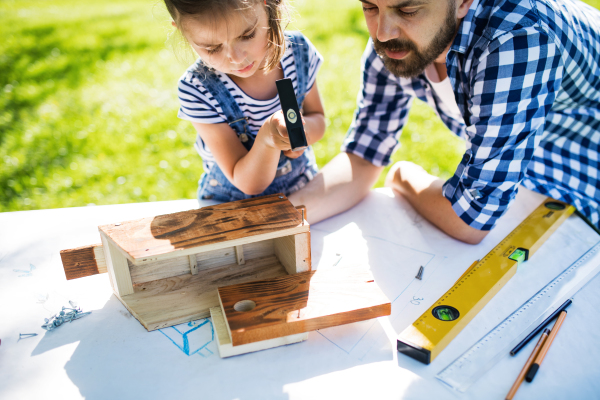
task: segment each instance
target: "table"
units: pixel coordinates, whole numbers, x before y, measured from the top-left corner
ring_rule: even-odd
[[[395,348],[395,337],[449,288],[467,267],[487,253],[530,212],[541,203],[543,197],[522,188],[513,207],[481,244],[472,246],[451,239],[424,220],[401,198],[396,198],[389,189],[376,189],[352,210],[311,226],[313,269],[331,265],[341,258],[339,265],[369,265],[379,285],[392,302],[392,316],[311,333],[306,342],[226,359],[218,357],[210,318],[148,333],[112,294],[106,273],[66,282],[58,251],[99,242],[97,225],[196,208],[198,202],[191,200],[0,213],[0,399],[64,398],[68,399],[145,398],[277,399],[360,398],[397,399],[462,398],[467,399],[504,398],[535,343],[531,343],[515,357],[505,357],[464,394],[455,394],[433,377],[552,278],[600,240],[596,234],[576,217],[571,217],[509,283],[428,367],[398,353]],[[522,385],[515,399],[600,398],[600,324],[597,317],[600,306],[600,278],[596,277],[576,295],[564,324],[533,383]],[[68,304],[69,299],[93,314],[49,332],[40,329],[44,320]],[[422,282],[414,279],[420,265],[425,266]],[[36,337],[19,340],[19,333],[38,332]]]

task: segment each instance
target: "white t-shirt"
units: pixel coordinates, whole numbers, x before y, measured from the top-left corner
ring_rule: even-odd
[[[227,119],[218,103],[203,85],[201,77],[191,67],[181,77],[178,84],[178,96],[180,101],[179,118],[195,122],[210,124],[226,123]],[[248,95],[224,73],[217,72],[217,75],[236,101],[248,122],[251,134],[255,136],[266,119],[271,115],[281,109],[278,95],[270,99],[264,100],[256,99]],[[310,41],[306,39],[309,46],[309,75],[307,81],[307,94],[314,84],[318,70],[322,64],[323,58]],[[281,61],[284,77],[291,79],[296,93],[298,93],[295,62],[292,49],[288,45]],[[198,135],[195,146],[205,165],[210,168],[215,161],[214,157],[208,148]]]
[[[447,76],[444,80],[440,80],[439,75],[433,64],[432,64],[425,69],[425,75],[430,83],[435,94],[439,97],[446,107],[451,113],[453,117],[462,118],[455,97],[449,78]]]

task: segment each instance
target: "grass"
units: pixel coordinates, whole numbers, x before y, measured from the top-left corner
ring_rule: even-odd
[[[105,0],[101,2],[5,0],[0,3],[0,129],[0,211],[7,211],[194,198],[198,180],[202,172],[201,161],[193,149],[195,133],[190,123],[177,119],[176,82],[187,66],[164,44],[171,29],[170,21],[162,3],[154,0]],[[319,166],[323,165],[337,153],[351,121],[360,84],[360,57],[369,37],[358,1],[332,0],[295,0],[297,16],[292,28],[302,29],[325,57],[318,79],[326,110],[328,127],[325,138],[315,145]],[[415,103],[401,139],[401,146],[392,159],[414,161],[430,172],[443,178],[451,176],[464,151],[464,143],[449,132],[431,109],[421,103]],[[589,4],[599,8],[600,0],[589,0]]]

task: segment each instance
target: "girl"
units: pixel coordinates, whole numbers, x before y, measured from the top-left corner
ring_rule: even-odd
[[[316,82],[316,75],[323,58],[301,33],[284,33],[281,21],[286,12],[285,0],[164,0],[173,22],[200,58],[186,72],[179,81],[180,118],[191,121],[197,132],[196,149],[202,158],[205,172],[199,181],[198,198],[230,201],[281,192],[288,195],[306,185],[318,171],[311,146],[303,151],[292,152],[290,146],[275,84],[277,79],[291,78],[303,116],[304,127],[309,145],[322,138],[325,128],[324,113]]]

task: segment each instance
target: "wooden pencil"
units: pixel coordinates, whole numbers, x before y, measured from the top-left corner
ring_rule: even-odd
[[[549,335],[550,331],[549,329],[545,329],[542,334],[539,340],[528,359],[520,373],[514,383],[506,397],[506,400],[512,400],[521,384],[525,378],[526,375],[541,349]]]
[[[525,379],[527,382],[531,382],[535,376],[552,343],[558,332],[567,314],[567,310],[563,310],[559,315],[558,319],[554,325],[550,334],[548,338],[541,349],[534,362],[529,369],[528,373],[526,375]]]

